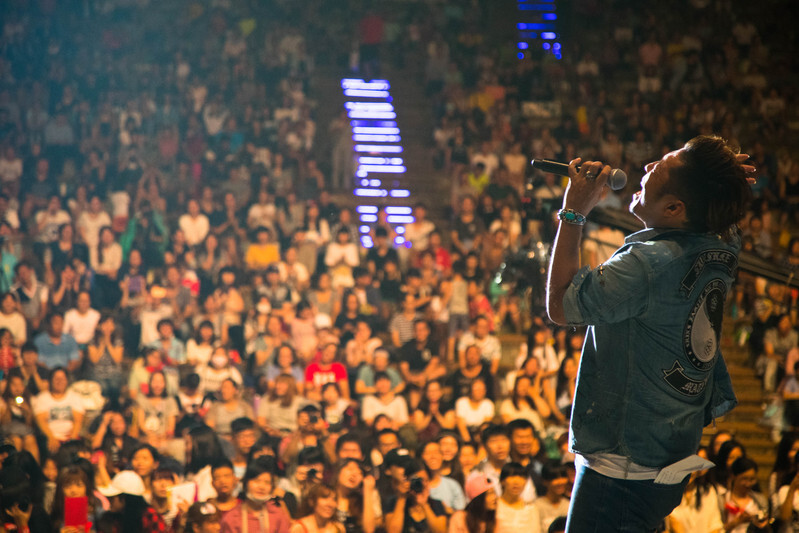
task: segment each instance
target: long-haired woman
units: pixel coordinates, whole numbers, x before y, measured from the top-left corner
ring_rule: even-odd
[[[333,488],[325,484],[317,484],[311,488],[303,503],[300,513],[301,518],[296,521],[290,529],[290,533],[344,533],[344,528],[336,519],[337,507],[336,493]]]
[[[371,533],[379,526],[382,519],[382,513],[375,488],[375,478],[370,475],[365,476],[361,463],[355,459],[343,459],[338,463],[334,476],[336,497],[337,521],[348,531],[361,531],[365,533]]]

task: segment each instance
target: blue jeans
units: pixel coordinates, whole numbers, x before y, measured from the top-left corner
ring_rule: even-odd
[[[605,476],[583,466],[578,466],[568,514],[566,533],[653,532],[661,522],[681,501],[684,487],[688,480],[688,476],[682,483],[672,485],[655,484],[652,480],[640,481],[616,479]]]

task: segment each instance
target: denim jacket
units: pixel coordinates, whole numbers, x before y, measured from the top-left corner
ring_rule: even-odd
[[[728,372],[720,351],[724,301],[734,279],[740,242],[737,236],[730,243],[714,235],[675,230],[646,229],[628,236],[624,244],[607,262],[593,270],[584,267],[575,276],[564,297],[565,316],[571,325],[589,325],[579,369],[570,429],[570,447],[577,453],[611,453],[628,457],[638,465],[661,468],[695,453],[699,446],[703,427],[733,408],[737,403]]]

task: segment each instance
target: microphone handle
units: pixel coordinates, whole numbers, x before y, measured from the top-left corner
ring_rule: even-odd
[[[533,159],[530,164],[535,168],[544,172],[550,173],[563,176],[568,176],[568,164],[548,160],[538,159]],[[626,173],[620,169],[613,169],[608,179],[608,186],[613,190],[619,190],[625,187],[627,180]],[[575,168],[579,171],[580,165]]]

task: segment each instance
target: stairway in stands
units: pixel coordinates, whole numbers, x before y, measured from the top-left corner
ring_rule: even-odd
[[[729,432],[745,446],[748,456],[758,464],[758,470],[762,488],[766,487],[765,483],[774,463],[776,444],[772,439],[770,429],[761,425],[759,422],[762,416],[764,399],[761,382],[755,375],[754,370],[746,364],[749,356],[747,347],[739,345],[736,341],[736,332],[743,322],[726,317],[723,328],[722,349],[732,380],[733,385],[739,404],[733,411],[705,429],[702,442],[706,445],[715,433],[722,430]]]
[[[401,132],[404,151],[401,155],[408,172],[402,177],[403,186],[412,191],[407,206],[422,201],[428,206],[428,217],[438,224],[444,221],[449,200],[449,184],[442,173],[433,169],[432,156],[433,109],[430,100],[425,96],[421,60],[407,61],[404,69],[385,65],[381,78],[389,81],[398,123]],[[343,109],[345,99],[340,84],[342,77],[359,77],[335,68],[322,66],[318,68],[313,79],[312,92],[317,103],[315,113],[318,129],[317,142],[321,150],[326,150],[328,145],[325,138],[327,126]],[[347,191],[335,194],[338,204],[353,207],[359,203],[358,199]],[[330,157],[330,153],[326,151],[320,155],[320,162],[324,168]]]

